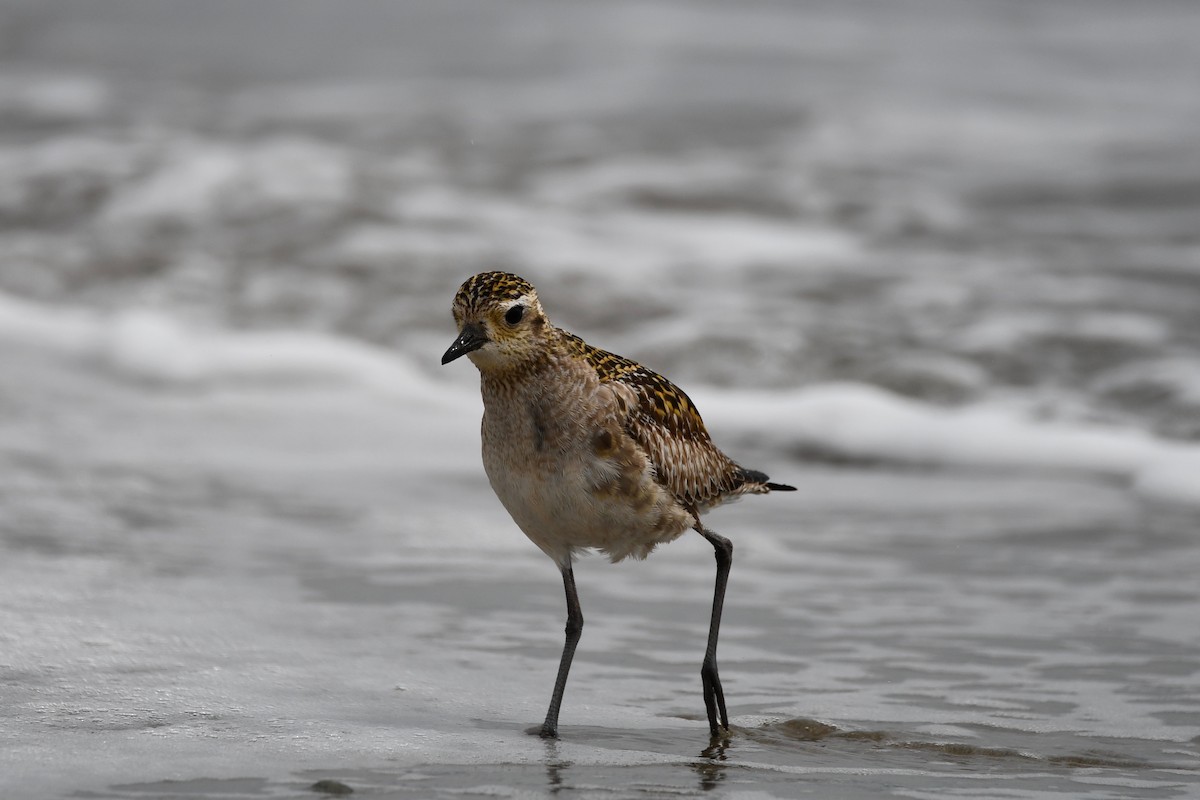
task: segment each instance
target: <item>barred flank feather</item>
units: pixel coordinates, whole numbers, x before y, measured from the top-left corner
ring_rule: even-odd
[[[672,492],[684,507],[701,511],[744,493],[763,493],[770,490],[795,490],[789,486],[769,483],[766,474],[743,468],[730,459],[713,444],[697,408],[685,392],[661,375],[630,359],[593,347],[574,334],[559,330],[562,340],[575,354],[589,364],[603,383],[619,383],[633,390],[637,401],[625,421],[626,429],[646,452],[655,469],[658,480]]]

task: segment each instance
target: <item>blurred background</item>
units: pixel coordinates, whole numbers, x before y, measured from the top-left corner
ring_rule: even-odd
[[[582,796],[688,796],[729,782],[780,797],[800,796],[799,780],[830,796],[1186,797],[1198,774],[1200,566],[1200,5],[1192,0],[594,0],[0,0],[0,745],[0,785],[15,796],[291,796],[330,774],[386,797],[455,797],[476,784]],[[555,323],[666,374],[690,392],[723,449],[803,491],[718,512],[710,524],[738,541],[721,649],[736,736],[716,756],[707,749],[696,676],[711,590],[711,548],[689,536],[644,563],[576,568],[588,622],[564,710],[562,751],[520,733],[542,716],[561,642],[562,590],[553,567],[514,528],[490,492],[479,463],[477,374],[467,363],[437,364],[454,335],[449,301],[464,278],[486,268],[511,270],[533,281]]]
[[[197,326],[236,330],[301,329],[354,337],[400,352],[431,374],[449,332],[447,301],[463,277],[488,267],[515,270],[541,287],[558,322],[617,352],[633,354],[681,382],[779,388],[832,380],[862,381],[942,405],[994,399],[1049,417],[1102,420],[1185,440],[1200,437],[1200,57],[1194,45],[1200,12],[1191,2],[757,2],[750,3],[356,2],[190,0],[6,0],[0,10],[0,290],[18,299],[111,312],[144,307]]]

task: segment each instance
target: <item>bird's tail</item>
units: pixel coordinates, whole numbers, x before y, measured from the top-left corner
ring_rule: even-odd
[[[745,483],[758,484],[771,491],[796,491],[796,487],[785,484],[770,482],[769,477],[764,473],[760,471],[741,468],[742,477]]]

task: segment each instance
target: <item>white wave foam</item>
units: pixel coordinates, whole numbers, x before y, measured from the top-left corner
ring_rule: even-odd
[[[302,384],[306,383],[360,386],[401,398],[446,401],[448,393],[397,354],[364,342],[323,334],[291,331],[269,332],[233,332],[190,328],[162,313],[146,309],[132,309],[113,314],[46,306],[0,294],[0,340],[20,343],[91,361],[125,376],[158,383],[191,386]]]
[[[1010,469],[1047,469],[1117,477],[1127,480],[1143,497],[1200,506],[1200,445],[1158,439],[1143,432],[1102,426],[1032,421],[1000,409],[985,407],[947,410],[908,400],[874,387],[855,384],[833,384],[768,395],[756,392],[693,392],[712,430],[733,430],[758,440],[769,434],[777,445],[815,449],[847,457],[939,466],[996,467]]]
[[[0,113],[14,114],[36,120],[54,123],[87,121],[99,117],[109,109],[112,103],[112,92],[108,84],[94,77],[81,74],[22,75],[14,74],[0,78]]]
[[[345,154],[339,149],[302,138],[280,137],[240,148],[220,143],[187,140],[170,146],[155,172],[119,192],[104,210],[107,224],[142,224],[174,220],[192,226],[215,215],[251,211],[259,216],[270,211],[306,209],[332,214],[350,203],[352,191],[351,167]]]
[[[7,341],[36,346],[66,354],[77,354],[89,349],[97,331],[96,316],[85,311],[73,309],[54,308],[23,300],[0,293],[0,339]]]
[[[855,237],[832,228],[766,219],[740,212],[632,211],[606,207],[586,208],[586,214],[570,207],[515,203],[506,199],[461,195],[438,188],[412,191],[396,202],[393,211],[411,225],[438,225],[451,217],[461,226],[466,219],[483,241],[492,243],[531,273],[561,271],[564,265],[573,269],[592,268],[612,280],[624,280],[644,285],[647,272],[669,270],[685,263],[690,271],[707,270],[728,274],[728,270],[744,269],[747,264],[817,265],[846,263],[862,257],[862,243]]]
[[[959,347],[966,352],[1009,352],[1026,345],[1031,340],[1054,338],[1085,342],[1120,344],[1138,347],[1151,347],[1162,344],[1170,338],[1167,323],[1148,315],[1131,313],[1093,312],[1070,315],[1028,312],[1020,314],[1000,314],[985,319],[962,332]]]
[[[1200,507],[1200,445],[1162,440],[1140,431],[1090,425],[1033,421],[1006,410],[983,406],[949,410],[909,400],[875,387],[857,384],[827,384],[784,392],[701,390],[691,392],[718,438],[733,433],[786,448],[805,448],[848,457],[927,465],[1057,470],[1125,479],[1144,498]],[[51,307],[0,295],[0,338],[90,360],[131,378],[184,386],[329,384],[361,387],[399,399],[443,406],[452,414],[475,402],[474,393],[426,377],[399,354],[365,343],[320,333],[200,331],[151,310],[131,310],[115,314]]]

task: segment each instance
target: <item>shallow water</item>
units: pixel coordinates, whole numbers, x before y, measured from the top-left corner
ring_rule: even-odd
[[[1200,425],[1200,188],[1197,11],[1191,2],[892,3],[358,3],[332,17],[322,3],[158,0],[0,2],[0,465],[0,795],[17,798],[312,797],[345,789],[372,797],[1200,797],[1200,495],[1192,471]],[[687,536],[639,564],[585,558],[575,567],[587,622],[554,743],[524,733],[545,714],[566,616],[557,571],[517,531],[489,490],[478,459],[478,390],[469,364],[436,365],[452,334],[448,299],[466,274],[499,265],[533,278],[557,323],[663,371],[693,392],[718,442],[736,458],[802,490],[719,509],[707,521],[737,545],[720,651],[733,734],[710,743],[698,681],[714,572],[710,546]],[[838,382],[882,390],[827,393],[822,407],[789,392]],[[1024,454],[1002,441],[1011,432],[1074,452]],[[974,409],[1020,422],[977,431]]]
[[[4,783],[6,796],[223,797],[299,796],[317,780],[336,780],[367,796],[503,796],[663,797],[707,791],[793,796],[1186,797],[1200,789],[1197,692],[1200,543],[1188,518],[1141,506],[1123,489],[1065,477],[815,468],[753,461],[805,487],[797,495],[748,500],[711,516],[738,547],[720,653],[734,734],[710,747],[697,677],[712,581],[711,549],[698,537],[684,538],[644,561],[613,566],[593,557],[576,566],[587,624],[563,710],[561,741],[548,744],[523,732],[543,714],[559,650],[563,611],[557,572],[509,523],[477,470],[471,420],[354,391],[180,393],[155,391],[11,347],[4,355],[26,378],[5,392],[2,595]],[[61,447],[34,449],[27,434],[39,430],[61,437]],[[58,398],[87,395],[86,411],[71,416]],[[418,457],[428,440],[440,442],[445,456],[430,462]],[[405,416],[425,410],[423,433]]]

